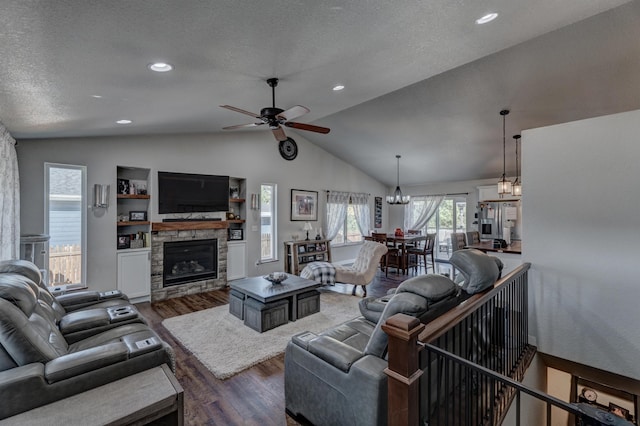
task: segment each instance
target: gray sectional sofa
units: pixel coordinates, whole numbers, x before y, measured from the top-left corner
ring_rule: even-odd
[[[40,272],[36,266],[26,261],[13,260],[0,262],[0,393],[3,397],[0,412],[0,420],[67,397],[166,363],[175,372],[175,364],[172,349],[153,332],[124,295],[118,292],[80,292],[56,298],[51,295],[41,281]]]

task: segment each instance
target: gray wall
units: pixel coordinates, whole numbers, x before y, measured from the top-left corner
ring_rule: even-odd
[[[44,162],[87,165],[87,204],[92,203],[91,190],[95,183],[111,183],[110,204],[109,209],[88,209],[87,258],[88,285],[93,289],[102,290],[113,288],[116,283],[116,251],[115,247],[116,225],[116,165],[151,168],[151,221],[160,221],[161,217],[157,212],[157,193],[156,189],[157,171],[207,173],[247,178],[247,193],[258,193],[260,183],[276,183],[278,187],[278,207],[279,262],[255,266],[259,253],[259,231],[251,231],[253,225],[260,229],[259,212],[247,210],[245,237],[247,244],[247,271],[250,276],[283,269],[282,254],[282,241],[291,239],[292,234],[303,235],[302,222],[290,222],[290,188],[320,191],[320,202],[325,199],[321,191],[329,189],[371,193],[372,224],[373,222],[373,196],[385,196],[385,186],[298,135],[292,134],[299,147],[298,157],[293,161],[286,161],[279,156],[276,142],[270,132],[234,132],[236,133],[131,137],[87,138],[44,140],[20,140],[17,148],[21,183],[21,230],[23,234],[42,233],[44,228]],[[334,261],[355,258],[359,245],[333,249]],[[315,227],[321,226],[323,202],[319,211],[319,222],[311,224]],[[383,206],[383,221],[388,219],[386,206]]]
[[[640,380],[640,364],[636,361],[640,349],[640,311],[638,307],[640,293],[637,269],[640,258],[638,214],[640,206],[640,142],[640,110],[531,130],[523,132],[522,155],[523,197],[523,260],[532,263],[530,274],[530,330],[532,341],[543,352]]]

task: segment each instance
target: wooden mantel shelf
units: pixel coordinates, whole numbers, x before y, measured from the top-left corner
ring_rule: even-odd
[[[156,222],[152,223],[152,231],[162,231],[185,230],[192,230],[215,229],[227,229],[229,226],[227,221],[182,221],[180,222]]]

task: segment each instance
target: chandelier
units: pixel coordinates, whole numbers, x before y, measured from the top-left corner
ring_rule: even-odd
[[[399,185],[399,160],[401,157],[400,155],[396,155],[397,161],[397,185],[393,195],[386,196],[386,200],[388,204],[396,204],[394,205],[408,204],[410,201],[410,196],[405,196],[403,195]]]

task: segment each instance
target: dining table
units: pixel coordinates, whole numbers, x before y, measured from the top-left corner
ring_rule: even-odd
[[[393,243],[393,245],[399,249],[399,256],[402,263],[400,267],[404,275],[406,270],[408,272],[407,264],[408,258],[407,252],[408,248],[415,246],[418,242],[422,241],[426,241],[427,238],[426,235],[415,234],[411,234],[397,235],[394,233],[386,233],[387,243]],[[367,240],[373,240],[373,236],[365,236],[364,239]]]

